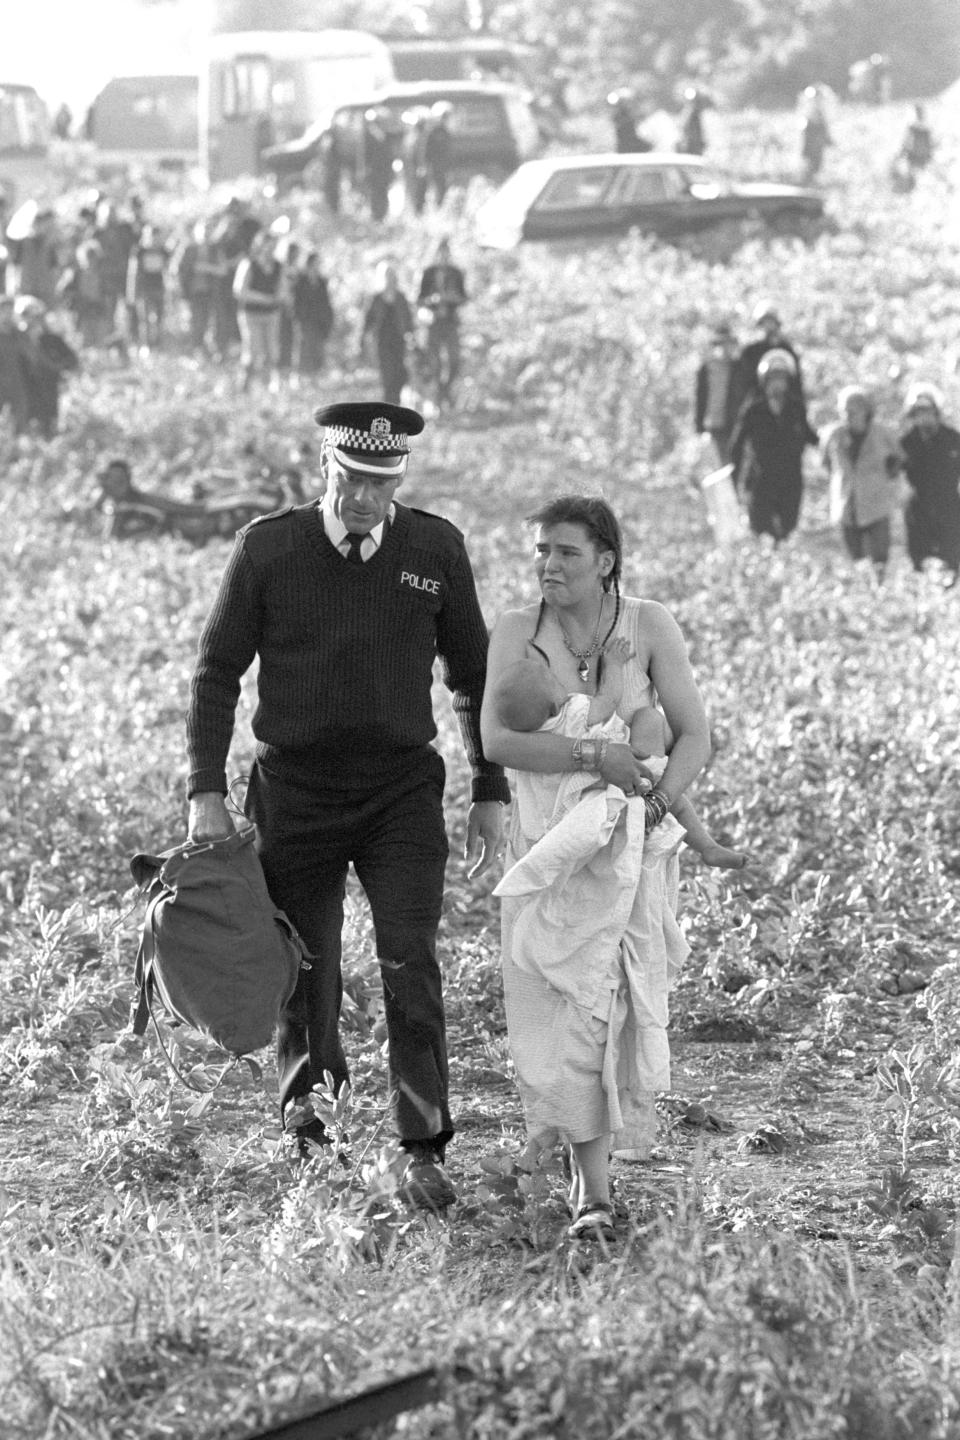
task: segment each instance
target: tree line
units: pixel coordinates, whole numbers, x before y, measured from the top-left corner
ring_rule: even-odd
[[[541,47],[549,62],[573,74],[583,89],[597,99],[610,89],[627,83],[657,104],[673,103],[679,82],[694,80],[732,104],[791,104],[800,88],[816,80],[844,93],[850,65],[877,52],[889,56],[894,97],[920,97],[935,94],[960,76],[960,21],[956,0],[766,0],[562,0],[420,0],[421,21],[438,33],[486,32]],[[379,31],[411,26],[411,7],[377,0],[317,0],[325,24],[354,25]]]

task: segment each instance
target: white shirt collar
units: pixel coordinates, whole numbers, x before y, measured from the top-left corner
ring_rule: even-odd
[[[324,497],[320,503],[320,510],[326,534],[332,544],[345,555],[350,550],[346,540],[347,529],[340,519],[336,516]],[[391,504],[386,519],[365,535],[361,548],[361,558],[365,561],[375,554],[382,542],[387,521],[392,523],[395,517],[395,505]]]

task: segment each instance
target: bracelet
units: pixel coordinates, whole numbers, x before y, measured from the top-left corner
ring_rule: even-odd
[[[646,819],[646,827],[649,831],[660,824],[670,809],[670,803],[663,791],[655,787],[643,796]]]
[[[598,771],[602,770],[606,757],[609,744],[609,737],[599,737],[596,742],[598,749],[598,754],[594,768]]]
[[[575,769],[583,769],[582,739],[579,738],[573,742],[572,753],[572,757]]]

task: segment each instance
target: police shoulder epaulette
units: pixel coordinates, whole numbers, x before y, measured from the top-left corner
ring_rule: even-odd
[[[428,521],[436,523],[448,529],[459,538],[463,538],[462,533],[454,523],[445,517],[434,512],[430,512],[413,506],[406,507],[411,513]]]
[[[291,505],[287,505],[277,510],[265,513],[255,517],[246,524],[241,532],[244,533],[256,526],[262,525],[266,522],[278,519],[288,514],[292,513],[295,507]]]

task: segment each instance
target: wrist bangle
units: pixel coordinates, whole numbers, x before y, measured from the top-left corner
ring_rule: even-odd
[[[572,758],[575,769],[583,769],[582,739],[578,739],[574,741],[572,749]]]
[[[598,754],[595,767],[599,772],[604,765],[609,744],[609,739],[606,737],[601,737],[597,739]]]
[[[668,812],[670,807],[668,797],[659,788],[655,787],[643,796],[647,829],[651,829],[660,824]]]

